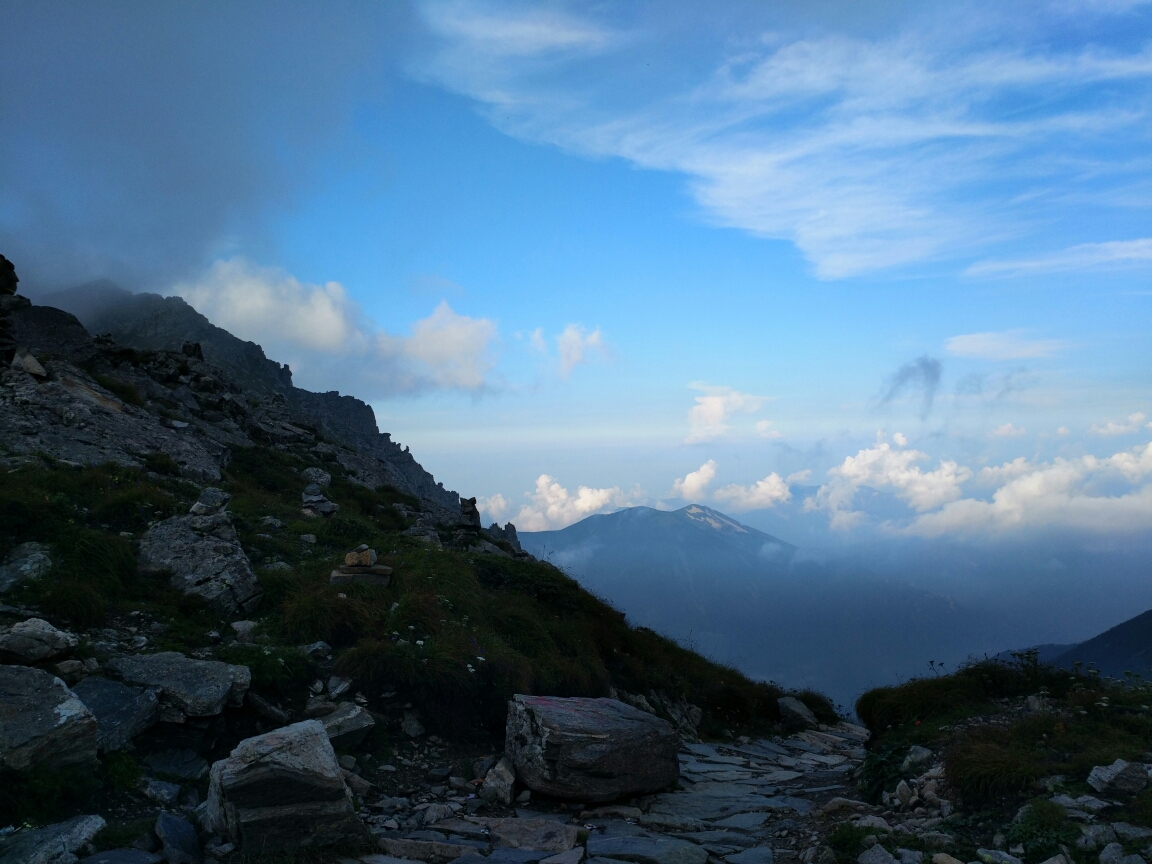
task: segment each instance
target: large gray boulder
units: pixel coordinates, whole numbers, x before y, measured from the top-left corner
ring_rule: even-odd
[[[370,836],[353,809],[352,797],[323,725],[318,720],[307,720],[242,741],[227,758],[212,765],[204,827],[217,834],[228,837],[242,853],[269,853],[336,846],[367,840]]]
[[[63,681],[41,670],[22,666],[0,666],[0,765],[20,772],[32,768],[55,768],[91,764],[96,760],[97,722],[91,713]]]
[[[75,694],[94,716],[97,722],[97,748],[105,753],[125,748],[134,737],[152,726],[158,719],[158,698],[155,691],[129,685],[97,676],[91,676],[82,680],[72,688]]]
[[[184,593],[201,597],[219,613],[229,615],[253,612],[261,599],[262,589],[238,538],[227,511],[171,517],[151,527],[140,540],[139,567],[143,572],[170,573],[170,584]]]
[[[162,711],[161,719],[180,721],[185,717],[200,717],[218,715],[226,705],[240,706],[251,682],[249,667],[221,662],[191,659],[177,652],[156,653],[115,658],[106,664],[107,669],[127,684],[157,691]]]
[[[0,864],[75,864],[78,859],[75,853],[94,838],[106,825],[105,819],[97,815],[81,815],[60,823],[51,824],[34,830],[26,829],[5,837],[0,837]]]
[[[613,699],[564,698],[517,695],[509,702],[505,750],[520,780],[532,790],[555,797],[586,802],[610,801],[622,796],[657,792],[675,783],[679,777],[678,751],[680,742],[675,728],[664,720]]]
[[[13,625],[9,628],[0,628],[0,660],[7,663],[32,664],[54,659],[61,657],[79,645],[79,639],[75,634],[57,629],[47,621],[37,618],[30,618]]]
[[[787,726],[795,729],[816,728],[819,724],[817,719],[811,710],[801,701],[795,697],[787,696],[778,699],[778,706],[782,722]]]
[[[1141,763],[1129,762],[1119,758],[1112,765],[1093,767],[1087,778],[1088,784],[1098,792],[1133,794],[1140,792],[1149,782],[1148,767]]]
[[[34,542],[26,542],[14,548],[0,567],[0,594],[5,593],[25,581],[37,579],[46,574],[52,567],[48,546]]]

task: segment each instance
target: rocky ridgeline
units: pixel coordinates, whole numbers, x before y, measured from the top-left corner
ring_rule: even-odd
[[[53,307],[34,305],[15,293],[14,274],[0,273],[0,352],[12,355],[0,367],[0,461],[12,468],[45,453],[67,464],[90,465],[108,462],[143,467],[161,460],[192,480],[216,481],[233,448],[263,444],[335,462],[355,481],[370,487],[387,485],[417,497],[434,522],[454,526],[459,515],[459,496],[434,481],[404,449],[376,430],[370,407],[358,402],[357,423],[328,423],[327,405],[344,412],[344,399],[338,394],[312,394],[297,389],[252,391],[242,387],[233,373],[206,361],[199,343],[187,342],[178,350],[138,350],[104,337],[93,338],[74,316]],[[337,507],[319,493],[312,510],[329,516]]]

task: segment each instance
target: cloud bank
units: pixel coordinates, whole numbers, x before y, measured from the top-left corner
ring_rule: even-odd
[[[216,262],[196,280],[181,282],[172,289],[213,322],[241,338],[260,343],[269,355],[290,363],[297,385],[330,388],[334,386],[368,399],[446,389],[478,392],[492,387],[491,375],[495,364],[496,324],[488,319],[459,315],[443,300],[428,317],[414,322],[409,335],[388,334],[370,324],[339,283],[305,284],[281,270],[257,267],[242,258]]]

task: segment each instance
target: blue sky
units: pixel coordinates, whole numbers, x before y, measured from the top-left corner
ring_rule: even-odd
[[[0,0],[14,49],[0,59],[0,243],[33,293],[109,276],[134,289],[179,293],[217,322],[291,364],[301,387],[347,391],[369,400],[387,429],[445,483],[523,528],[559,527],[591,513],[638,502],[673,507],[695,499],[754,521],[818,486],[809,507],[837,531],[986,537],[1064,528],[1121,536],[1152,525],[1152,347],[1152,3],[1094,0],[1010,4],[804,3],[419,3],[370,9],[360,5],[168,4],[57,7]],[[893,494],[907,510],[899,519],[870,516],[854,503],[862,485]]]

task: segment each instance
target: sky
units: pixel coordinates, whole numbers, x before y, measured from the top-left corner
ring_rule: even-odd
[[[485,517],[538,531],[632,504],[672,508],[699,501],[758,525],[788,506],[825,526],[828,538],[937,538],[985,544],[1061,531],[1119,541],[1152,527],[1152,3],[1124,0],[1027,2],[531,3],[45,3],[0,0],[0,250],[15,262],[26,293],[37,297],[93,279],[185,298],[213,321],[291,365],[298,386],[351,393],[372,403],[380,423],[448,487],[479,498]],[[861,489],[879,490],[898,505],[879,513],[863,505]]]

